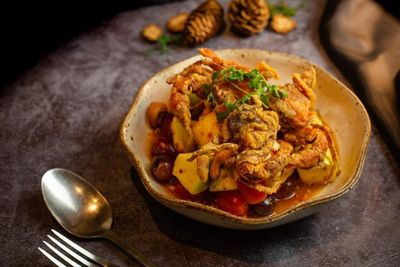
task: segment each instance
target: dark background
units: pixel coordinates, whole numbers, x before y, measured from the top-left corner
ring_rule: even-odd
[[[0,49],[0,88],[5,84],[10,82],[18,76],[18,74],[30,68],[42,57],[56,48],[62,43],[110,18],[114,15],[125,10],[129,10],[148,5],[160,4],[172,1],[164,0],[133,0],[121,2],[108,2],[104,3],[100,1],[89,4],[76,3],[69,1],[58,1],[44,4],[44,3],[27,4],[20,1],[13,1],[12,4],[3,2],[0,6],[0,30],[1,34]],[[396,0],[378,0],[386,10],[399,18],[400,9],[396,7]]]

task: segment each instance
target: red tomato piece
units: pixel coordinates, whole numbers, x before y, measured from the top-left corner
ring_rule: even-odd
[[[238,216],[245,216],[247,213],[248,208],[248,204],[242,196],[238,191],[223,191],[225,192],[221,192],[217,193],[216,202],[216,206],[220,209],[228,212]]]
[[[255,189],[250,187],[243,183],[239,182],[237,182],[239,191],[246,201],[251,204],[256,204],[260,203],[266,198],[267,194],[263,192],[261,192]]]
[[[179,181],[177,181],[167,187],[173,192],[173,193],[177,195],[178,198],[189,200],[193,198],[193,194],[192,196],[189,191],[187,191]]]

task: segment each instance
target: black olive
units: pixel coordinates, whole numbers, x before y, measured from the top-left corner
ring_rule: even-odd
[[[175,157],[177,153],[172,143],[172,142],[165,137],[161,137],[153,144],[152,151],[152,155],[156,156],[161,155],[166,155],[171,157]]]
[[[172,172],[173,170],[173,165],[174,163],[170,157],[164,156],[158,156],[153,159],[150,169],[151,174],[157,181],[164,182],[168,182],[173,176]]]
[[[164,115],[160,116],[160,135],[168,140],[172,140],[172,136],[171,125],[173,118],[174,117],[172,113],[165,113]]]
[[[191,118],[193,120],[198,121],[205,108],[205,104],[204,101],[201,101],[201,102],[194,106],[190,108]]]
[[[158,115],[157,120],[157,128],[162,128],[163,122],[166,115],[170,113],[165,111],[164,112],[160,112]]]
[[[275,208],[275,201],[273,197],[268,195],[264,201],[260,203],[255,205],[251,205],[250,207],[253,213],[258,216],[267,216],[273,213],[273,212]]]
[[[297,184],[293,180],[289,178],[281,185],[279,189],[274,195],[275,198],[279,200],[283,200],[291,198],[295,195],[295,192]]]

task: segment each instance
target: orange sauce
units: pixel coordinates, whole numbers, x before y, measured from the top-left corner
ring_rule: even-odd
[[[146,138],[145,152],[147,157],[151,160],[152,158],[152,148],[155,143],[159,137],[158,131],[153,131],[149,133]]]
[[[296,187],[294,196],[291,198],[284,200],[280,200],[276,202],[274,213],[280,213],[291,208],[296,205],[309,199],[320,191],[325,185],[310,184],[310,185],[300,182]]]

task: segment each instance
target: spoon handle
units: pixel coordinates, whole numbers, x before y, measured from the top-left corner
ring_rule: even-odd
[[[134,247],[127,243],[118,236],[114,234],[115,233],[111,231],[107,231],[101,235],[103,237],[111,241],[116,245],[126,252],[126,253],[137,261],[140,265],[148,267],[152,267],[155,266],[151,263],[149,261],[145,256]]]

